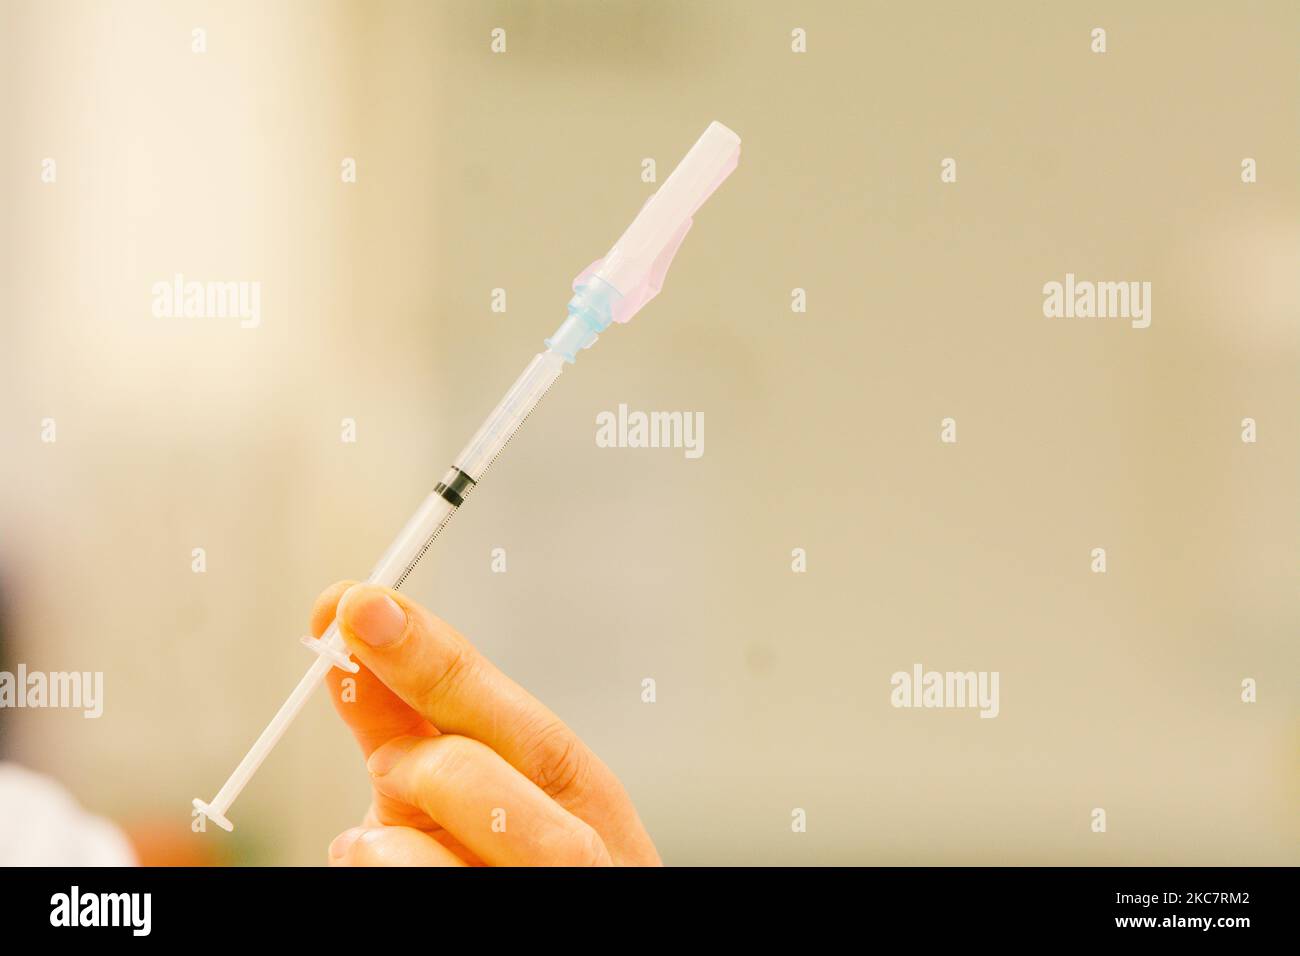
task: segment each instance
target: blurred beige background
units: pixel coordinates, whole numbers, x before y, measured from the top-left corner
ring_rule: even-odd
[[[336,578],[361,576],[562,315],[570,278],[608,246],[655,186],[640,181],[642,159],[655,158],[661,180],[713,118],[744,137],[741,167],[699,216],[661,297],[629,327],[612,329],[562,380],[406,586],[566,719],[623,778],[668,863],[953,863],[1294,864],[1300,861],[1297,652],[1300,139],[1296,4],[502,3],[4,3],[0,29],[0,284],[0,582],[8,597],[10,666],[105,671],[106,713],[0,712],[10,757],[57,776],[91,809],[231,862],[321,863],[329,840],[364,811],[368,781],[323,694],[309,708],[232,811],[237,833],[189,834],[189,799],[211,796],[310,662],[297,640],[316,592]],[[937,670],[999,670],[1002,715],[891,709],[889,676],[917,662]],[[150,286],[174,275],[262,282],[262,325],[152,317]],[[1153,283],[1153,324],[1043,318],[1042,285],[1065,276]],[[705,413],[705,455],[595,447],[594,415],[618,407]],[[1109,573],[1089,572],[1091,548],[1107,548]],[[952,416],[960,441],[940,444],[939,420]],[[1107,809],[1108,833],[1089,832],[1092,807]],[[942,158],[957,158],[958,182],[939,183]],[[1259,182],[1240,182],[1242,157],[1257,159]],[[340,182],[342,158],[357,158],[358,182]],[[1108,53],[1089,52],[1095,26],[1107,29]],[[507,29],[507,53],[490,53],[492,28]],[[1258,421],[1258,444],[1239,440],[1245,416]],[[807,549],[808,573],[791,573],[793,547]],[[506,314],[489,310],[492,288],[508,290]],[[1238,700],[1246,677],[1258,680],[1258,703]],[[657,703],[640,702],[642,678],[657,680]],[[807,53],[791,53],[791,29],[807,30]],[[808,313],[791,313],[794,287],[807,289]],[[508,574],[490,573],[496,547],[507,549]],[[808,811],[807,833],[790,832],[794,807]],[[207,549],[208,572],[191,573],[194,547]],[[40,182],[45,157],[57,159],[57,184]],[[345,417],[357,419],[357,443],[339,441]],[[190,52],[194,27],[207,30],[207,53]],[[45,417],[57,420],[57,443],[40,442]]]

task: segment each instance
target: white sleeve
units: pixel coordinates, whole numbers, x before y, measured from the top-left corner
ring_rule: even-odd
[[[128,841],[113,824],[84,810],[56,781],[12,763],[0,763],[0,866],[133,866],[136,861]]]

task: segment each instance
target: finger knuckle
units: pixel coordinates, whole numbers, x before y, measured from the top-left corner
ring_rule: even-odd
[[[557,800],[582,792],[589,783],[592,771],[591,755],[567,726],[557,720],[551,720],[534,730],[524,750],[523,762],[531,780],[549,796]]]
[[[602,866],[609,860],[608,853],[598,833],[588,824],[578,821],[564,840],[563,846],[554,857],[555,863],[562,866],[587,867]]]
[[[424,746],[425,755],[421,762],[421,774],[427,779],[437,778],[443,780],[456,777],[472,765],[482,745],[472,739],[457,735],[444,734],[430,739]]]
[[[441,701],[453,694],[456,688],[464,683],[477,666],[474,654],[466,647],[453,643],[440,656],[437,666],[428,669],[416,678],[417,684],[414,690],[416,709],[427,715]]]

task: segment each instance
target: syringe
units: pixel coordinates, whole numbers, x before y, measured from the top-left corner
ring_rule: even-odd
[[[590,347],[612,322],[626,323],[659,291],[673,257],[692,224],[694,213],[738,165],[740,137],[722,124],[713,121],[609,252],[576,277],[566,319],[524,370],[430,494],[423,501],[367,577],[367,583],[398,589],[506,444],[578,351]],[[332,667],[357,672],[335,621],[318,640],[305,636],[302,640],[318,657],[210,803],[195,798],[193,805],[202,815],[228,831],[233,830],[227,811]]]

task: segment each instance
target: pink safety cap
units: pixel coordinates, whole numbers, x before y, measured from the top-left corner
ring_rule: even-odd
[[[659,189],[646,202],[633,222],[604,257],[595,261],[574,279],[574,289],[578,288],[593,275],[607,283],[622,296],[612,307],[613,321],[625,323],[659,292],[673,258],[693,223],[693,215],[736,167],[739,159],[741,139],[732,131],[717,121],[711,123]]]

